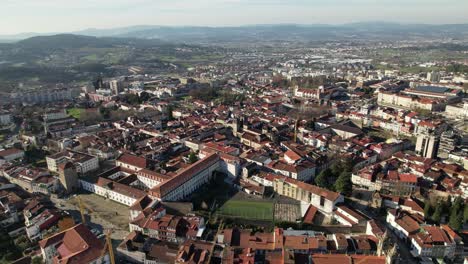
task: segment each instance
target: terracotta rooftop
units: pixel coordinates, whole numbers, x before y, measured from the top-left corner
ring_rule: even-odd
[[[123,163],[136,167],[140,168],[142,169],[147,167],[147,162],[146,158],[142,157],[140,157],[128,154],[124,154],[118,158],[117,161]]]
[[[73,264],[90,263],[100,258],[104,252],[104,244],[93,235],[88,228],[82,224],[78,224],[78,225],[40,241],[39,244],[41,248],[46,248],[51,246],[55,247],[57,254],[53,259],[53,263],[62,263]]]
[[[190,166],[184,169],[179,173],[169,180],[151,189],[151,194],[156,197],[162,198],[169,193],[186,182],[198,173],[199,173],[219,161],[219,156],[216,154],[211,154],[203,159],[196,162]]]

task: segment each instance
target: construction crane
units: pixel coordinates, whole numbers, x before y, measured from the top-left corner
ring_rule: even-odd
[[[108,249],[110,259],[110,263],[112,264],[115,264],[115,260],[113,248],[112,244],[111,237],[112,230],[111,229],[107,229],[109,230],[106,230],[106,242]]]
[[[105,232],[106,241],[103,249],[103,253],[102,256],[104,256],[107,250],[109,253],[110,263],[113,264],[115,264],[115,258],[112,245],[111,238],[112,229],[107,229]],[[77,197],[79,205],[80,213],[81,214],[82,224],[86,225],[86,221],[84,204],[83,203],[80,197]]]
[[[85,225],[86,225],[86,219],[85,215],[84,206],[82,201],[80,197],[77,197],[79,205],[80,212],[81,216],[82,224]]]
[[[111,229],[107,229],[105,232],[105,244],[102,252],[101,257],[104,257],[107,251],[109,254],[110,264],[115,264],[115,258],[111,240],[111,235],[112,231]]]
[[[212,256],[217,242],[218,236],[223,230],[224,226],[224,221],[221,221],[220,226],[219,224],[217,232],[214,238],[214,240],[211,249],[209,253],[208,261],[205,263],[211,263]]]

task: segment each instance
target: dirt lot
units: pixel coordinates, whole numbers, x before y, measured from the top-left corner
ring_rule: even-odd
[[[68,199],[52,199],[56,204],[56,206],[62,210],[69,212],[77,222],[81,222],[81,216],[79,210],[78,201],[76,196],[80,197],[85,208],[86,217],[88,225],[92,228],[103,232],[108,229],[112,229],[112,233],[111,237],[113,241],[114,246],[118,245],[121,241],[129,232],[128,224],[129,220],[129,214],[128,207],[117,203],[94,194],[80,194]]]

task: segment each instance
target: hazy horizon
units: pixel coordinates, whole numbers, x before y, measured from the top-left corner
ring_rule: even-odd
[[[55,33],[79,31],[89,29],[107,29],[142,25],[157,26],[210,26],[214,27],[280,24],[299,24],[303,25],[318,24],[330,24],[335,25],[364,22],[386,22],[406,24],[463,24],[468,23],[468,18],[465,12],[468,8],[468,1],[450,0],[443,1],[431,0],[383,0],[379,1],[371,0],[291,0],[287,1],[277,0],[156,0],[100,0],[98,4],[91,0],[72,1],[68,0],[4,0],[0,14],[2,18],[0,22],[0,35],[12,35],[31,32],[36,33]]]

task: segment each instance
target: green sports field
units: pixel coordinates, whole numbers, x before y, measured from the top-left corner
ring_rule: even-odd
[[[79,108],[72,108],[67,110],[68,114],[69,115],[77,119],[80,119],[82,113],[85,112],[85,109]]]
[[[217,213],[223,216],[228,216],[253,220],[273,220],[274,205],[272,202],[252,201],[230,200],[225,203],[221,208],[220,207]]]

